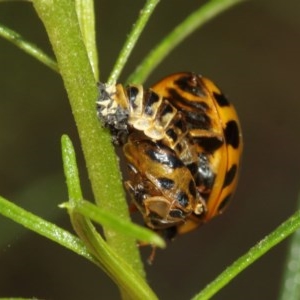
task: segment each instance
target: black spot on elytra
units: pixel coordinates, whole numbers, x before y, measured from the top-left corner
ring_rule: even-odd
[[[169,190],[173,188],[175,183],[174,182],[173,180],[168,178],[163,177],[161,178],[157,178],[158,181],[160,185],[163,189]]]
[[[185,117],[186,121],[191,128],[201,129],[205,129],[207,130],[211,128],[211,120],[209,116],[205,113],[200,111],[186,111],[185,113]]]
[[[223,199],[218,208],[218,213],[222,213],[225,208],[226,208],[230,201],[231,195],[230,193],[229,195],[228,195]]]
[[[223,188],[224,188],[229,185],[231,184],[235,177],[237,172],[237,165],[235,164],[233,165],[232,165],[230,169],[227,172],[225,176],[224,182],[223,184]]]
[[[176,89],[170,88],[168,91],[170,99],[172,99],[172,103],[179,111],[183,111],[185,117],[185,121],[187,122],[189,127],[203,129],[209,129],[211,126],[211,121],[207,113],[209,107],[206,102],[200,101],[194,101],[193,99],[189,99],[182,96]]]
[[[240,142],[239,131],[238,125],[236,121],[232,120],[232,121],[227,122],[226,127],[224,131],[225,139],[227,144],[231,145],[234,149],[237,149],[239,145]]]
[[[194,137],[193,139],[196,144],[203,148],[206,153],[213,153],[223,145],[223,139],[220,137],[198,137],[200,138]]]
[[[177,107],[175,108],[181,109],[181,105],[179,104],[182,104],[187,107],[189,107],[192,109],[196,109],[201,111],[205,111],[210,108],[209,107],[207,103],[203,101],[194,101],[194,100],[183,97],[177,90],[173,88],[169,88],[168,91],[170,99],[172,99],[172,104],[173,104]],[[195,95],[193,96],[197,96],[199,95]]]
[[[180,89],[193,95],[198,97],[202,97],[206,95],[206,92],[203,85],[201,84],[201,80],[199,76],[193,73],[187,73],[175,81],[175,83]]]
[[[222,107],[229,106],[230,104],[227,98],[226,98],[224,94],[220,93],[218,93],[214,92],[213,95],[215,98],[219,106]]]

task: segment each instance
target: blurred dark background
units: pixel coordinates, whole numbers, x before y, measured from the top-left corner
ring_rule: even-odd
[[[187,70],[198,72],[212,79],[219,84],[234,103],[240,116],[245,142],[242,171],[237,192],[229,209],[220,217],[196,231],[180,237],[165,250],[158,251],[153,267],[146,266],[150,284],[161,299],[188,299],[208,283],[227,266],[280,224],[295,211],[300,182],[300,145],[299,141],[300,125],[299,67],[300,63],[300,2],[296,0],[283,1],[275,0],[252,0],[237,6],[214,19],[187,39],[157,68],[148,81],[147,86],[170,73]],[[82,178],[86,185],[86,196],[90,195],[77,135],[61,78],[55,73],[5,40],[0,38],[0,194],[39,215],[71,230],[66,212],[56,206],[65,201],[67,197],[61,163],[60,138],[63,133],[69,134],[77,146]],[[80,257],[0,216],[0,297],[17,296],[47,299],[119,299],[118,289],[102,271]],[[103,1],[96,1],[98,40],[102,81],[106,80],[119,51],[144,2],[133,0]],[[288,241],[285,241],[242,273],[220,292],[213,299],[276,299],[279,293]],[[161,1],[120,79],[124,81],[148,51],[177,24],[205,1]],[[1,3],[0,22],[15,30],[47,52],[52,54],[45,30],[29,3]],[[151,250],[142,249],[145,260]]]

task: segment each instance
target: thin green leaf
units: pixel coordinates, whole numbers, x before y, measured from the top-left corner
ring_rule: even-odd
[[[300,274],[300,229],[293,234],[289,245],[287,257],[285,265],[285,270],[283,275],[282,284],[279,300],[296,300],[300,299],[300,280],[299,282]],[[298,211],[300,211],[300,194],[298,200]]]
[[[113,84],[117,81],[119,76],[125,65],[140,35],[159,1],[160,0],[147,0],[147,1],[143,9],[140,11],[139,16],[137,21],[134,25],[122,49],[111,73],[108,80],[108,84]]]
[[[202,5],[195,11],[187,17],[184,21],[174,28],[174,30],[168,35],[150,52],[126,81],[126,83],[143,83],[147,78],[150,74],[173,49],[192,33],[197,29],[221,13],[235,5],[246,0],[212,0],[203,5]]]
[[[131,236],[138,240],[151,245],[163,248],[165,246],[165,242],[162,238],[152,231],[144,227],[139,226],[131,222],[125,221],[101,209],[95,205],[87,201],[83,200],[76,204],[72,208],[75,212],[79,213],[88,218],[104,226],[110,227],[115,230],[123,234]],[[61,206],[68,208],[70,204],[65,203]]]
[[[75,152],[74,148],[70,139],[67,135],[63,135],[61,139],[62,149],[62,155],[64,172],[66,179],[66,183],[67,185],[69,198],[72,205],[75,205],[83,199],[80,182],[78,169],[77,166]]]
[[[282,224],[278,227],[270,234],[253,247],[244,255],[237,260],[229,267],[223,272],[212,282],[208,285],[198,294],[191,299],[194,300],[200,300],[209,299],[233,279],[241,272],[273,247],[279,243],[290,235],[297,230],[300,226],[300,211],[298,211]]]
[[[25,40],[21,35],[14,31],[1,24],[0,25],[0,36],[1,36],[15,45],[21,49],[41,62],[53,70],[57,72],[58,72],[58,67],[55,61],[51,58],[39,48],[35,45]]]
[[[55,242],[76,253],[82,256],[95,263],[97,263],[94,259],[90,254],[87,249],[82,242],[76,237],[65,230],[29,212],[0,196],[0,214],[29,229]]]
[[[96,44],[95,20],[94,4],[94,0],[76,0],[76,9],[81,30],[89,58],[93,71],[96,80],[99,80],[98,58],[98,54]]]

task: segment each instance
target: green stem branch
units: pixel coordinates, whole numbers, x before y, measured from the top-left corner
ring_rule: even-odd
[[[29,212],[0,196],[0,214],[6,217],[38,234],[47,238],[80,255],[91,261],[96,264],[98,264],[96,260],[91,256],[88,250],[81,240],[65,230]]]
[[[82,36],[78,20],[74,1],[70,0],[58,0],[52,1],[38,0],[34,0],[33,4],[46,29],[56,57],[64,84],[67,91],[80,138],[95,199],[98,205],[125,220],[129,220],[129,214],[124,194],[118,162],[112,145],[110,136],[108,132],[102,128],[96,114],[95,102],[98,96],[98,91],[94,76]],[[108,228],[104,228],[106,239],[110,246],[117,251],[122,258],[138,272],[143,275],[144,273],[139,254],[134,238],[122,235]]]
[[[195,296],[192,300],[204,300],[209,299],[233,279],[241,272],[273,247],[279,243],[290,235],[297,230],[300,226],[300,211],[298,211],[270,234],[253,247],[244,255],[237,260],[229,267],[223,272],[212,282],[203,289],[199,294]]]
[[[58,72],[58,68],[57,63],[39,48],[35,45],[25,40],[21,35],[14,31],[1,24],[0,25],[0,36],[1,36],[15,45],[22,50],[35,58],[56,72]]]
[[[126,63],[140,35],[159,1],[160,0],[147,0],[144,9],[141,10],[139,17],[136,23],[133,27],[131,32],[128,37],[120,53],[112,72],[111,73],[108,80],[108,84],[113,84],[117,82],[118,78]]]

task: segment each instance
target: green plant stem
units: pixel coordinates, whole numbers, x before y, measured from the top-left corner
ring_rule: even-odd
[[[285,265],[285,268],[282,280],[282,283],[279,300],[295,300],[300,299],[300,280],[299,282],[300,274],[300,231],[298,230],[293,234],[289,244],[287,257]],[[298,205],[297,209],[300,211],[300,194],[298,200]]]
[[[244,255],[237,260],[229,267],[223,272],[212,282],[208,285],[198,294],[191,300],[200,300],[209,299],[233,279],[241,272],[259,258],[273,247],[279,243],[290,235],[297,230],[300,226],[300,211],[297,212],[277,228],[270,234],[253,247]]]
[[[212,0],[203,5],[202,5],[195,11],[187,17],[184,21],[174,28],[174,30],[163,39],[145,58],[139,65],[126,81],[126,84],[133,83],[143,83],[147,78],[150,74],[173,49],[192,33],[198,28],[203,25],[209,21],[217,15],[223,12],[233,6],[246,0]]]
[[[97,205],[125,220],[130,220],[128,209],[126,203],[117,159],[112,145],[110,136],[107,131],[102,128],[96,114],[95,102],[98,96],[98,92],[94,76],[83,41],[76,13],[74,1],[70,0],[58,0],[52,1],[38,0],[34,0],[33,4],[46,29],[56,57],[64,84],[68,94],[72,110],[78,130],[87,166],[89,177]],[[144,273],[139,253],[134,239],[120,234],[108,228],[104,228],[105,237],[110,246],[117,251],[120,256],[139,273],[143,275]]]
[[[29,229],[34,232],[47,238],[57,243],[96,264],[98,264],[96,260],[92,257],[86,247],[81,240],[65,230],[29,212],[0,196],[0,214]]]
[[[121,51],[114,67],[110,75],[108,80],[108,84],[113,84],[117,82],[118,78],[126,63],[140,35],[159,1],[160,0],[147,0],[147,1],[144,7],[140,12],[139,17],[136,23],[133,27],[131,32],[128,37]]]
[[[58,72],[58,68],[57,63],[40,49],[35,45],[25,40],[21,35],[14,31],[1,24],[0,25],[0,36],[1,36],[15,45],[47,66],[56,72]]]
[[[63,206],[68,207],[68,209],[73,227],[78,235],[85,243],[89,250],[97,260],[100,266],[112,279],[118,286],[120,288],[123,299],[157,299],[155,295],[140,275],[109,247],[95,228],[88,217],[87,217],[75,208],[81,207],[83,212],[87,212],[93,216],[97,215],[98,207],[82,200],[82,193],[80,185],[79,174],[77,166],[75,152],[71,141],[65,134],[62,138],[62,152],[64,171],[68,188],[69,202]],[[105,216],[109,215],[107,212]]]
[[[147,284],[140,274],[129,265],[114,251],[107,244],[98,233],[95,228],[89,220],[81,215],[75,216],[74,212],[73,221],[73,226],[81,230],[77,232],[87,245],[89,249],[101,264],[102,268],[112,279],[118,286],[121,292],[123,299],[150,300],[157,300],[157,297]],[[101,249],[101,251],[97,250]]]

